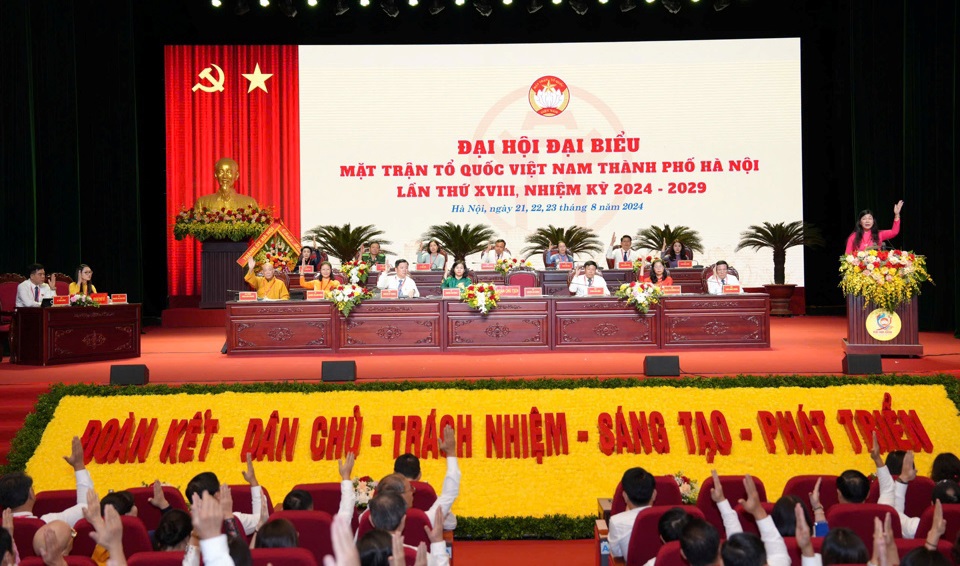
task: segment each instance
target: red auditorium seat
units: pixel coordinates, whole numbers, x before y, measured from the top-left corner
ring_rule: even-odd
[[[658,528],[659,520],[664,513],[674,507],[673,505],[655,505],[639,513],[633,528],[629,542],[627,566],[642,566],[651,558],[655,557],[663,544],[660,538]],[[694,506],[685,506],[684,510],[691,515],[703,518],[702,512]]]
[[[912,517],[918,517],[930,506],[932,499],[932,495],[935,484],[929,477],[921,476],[917,476],[914,480],[909,483],[905,498],[904,511],[907,516]],[[870,489],[866,502],[871,503],[877,503],[879,496],[879,483],[875,478],[871,483]]]
[[[682,497],[678,487],[676,481],[672,475],[655,476],[657,494],[654,504],[657,506],[676,506],[683,505]],[[611,504],[611,516],[626,510],[626,505],[623,499],[622,483],[618,482]]]
[[[797,545],[795,537],[784,537],[784,541],[791,559],[791,564],[797,565],[801,564],[802,559],[800,550]],[[812,537],[811,540],[815,552],[820,552],[823,542],[823,537]]]
[[[753,515],[745,511],[741,505],[738,504],[733,507],[737,513],[743,532],[757,535],[758,537],[760,534],[759,529]],[[769,502],[762,502],[761,505],[766,511],[768,515],[772,513],[774,504]],[[725,536],[725,533],[721,532],[721,536]]]
[[[413,508],[407,510],[405,527],[403,532],[404,544],[415,547],[424,541],[429,547],[430,542],[423,527],[431,524],[427,517],[426,513],[419,509]],[[369,518],[371,514],[365,513],[361,517],[357,533],[358,538],[373,528]]]
[[[820,501],[825,513],[834,505],[838,503],[838,495],[836,485],[837,475],[798,475],[790,478],[784,487],[782,495],[792,495],[800,498],[809,511],[809,495],[812,491],[818,479],[822,478],[820,490]]]
[[[149,552],[153,550],[152,543],[145,527],[138,517],[126,516],[120,516],[123,526],[122,538],[124,551],[127,557],[140,552]],[[95,550],[96,544],[90,536],[94,528],[84,519],[80,519],[74,528],[77,534],[70,554],[77,556],[91,556]]]
[[[521,270],[508,273],[505,279],[506,285],[517,286],[524,288],[533,288],[540,287],[539,277],[536,272],[532,271]]]
[[[317,562],[311,552],[302,548],[276,548],[262,549],[252,549],[251,554],[254,566],[277,566],[281,565],[286,566],[317,566]]]
[[[721,517],[714,502],[711,497],[710,490],[714,485],[712,475],[703,481],[700,487],[696,505],[703,513],[706,519],[722,534],[724,529]],[[746,497],[743,481],[744,475],[721,475],[719,478],[726,498],[732,505],[736,505],[737,501]],[[760,501],[767,502],[764,484],[760,478],[753,477]]]
[[[895,538],[902,538],[902,534],[899,516],[893,507],[886,505],[864,503],[860,504],[838,504],[833,506],[826,517],[831,529],[839,527],[844,527],[854,531],[871,549],[874,526],[874,518],[879,517],[882,521],[886,514],[890,512],[893,532]]]
[[[946,530],[941,539],[945,541],[954,541],[960,531],[960,504],[942,504],[944,517],[946,521]],[[929,531],[932,524],[934,509],[934,505],[928,505],[921,515],[916,534],[916,538],[920,540],[925,540],[926,535]]]
[[[69,555],[65,557],[66,564],[69,566],[97,566],[97,563],[93,561],[90,557]],[[31,556],[20,561],[20,566],[44,566],[44,562],[39,557]]]
[[[327,482],[325,483],[319,483],[299,484],[294,486],[292,490],[303,490],[310,494],[313,500],[314,510],[326,512],[332,516],[336,515],[339,509],[340,499],[340,482]]]
[[[129,566],[181,566],[184,556],[183,552],[152,552],[142,552],[129,557],[127,561]]]
[[[30,557],[35,556],[32,541],[37,530],[46,524],[42,520],[35,518],[14,518],[14,540],[21,557]]]
[[[901,560],[909,552],[917,548],[924,547],[926,541],[924,536],[912,539],[905,539],[899,538],[895,540],[899,556]],[[944,536],[940,541],[937,549],[947,560],[952,562],[952,556],[953,544]]]
[[[145,487],[131,488],[127,490],[134,496],[135,502],[138,509],[138,516],[148,531],[156,530],[162,515],[161,511],[148,502],[153,495],[153,488],[152,487]],[[188,509],[183,495],[175,488],[171,486],[163,486],[162,490],[167,501],[172,508],[187,511]]]
[[[680,543],[675,541],[664,544],[657,553],[655,562],[656,566],[689,566],[685,559],[681,555]]]
[[[278,519],[287,519],[295,526],[298,533],[299,541],[298,546],[311,552],[318,564],[322,563],[324,555],[333,555],[331,532],[332,517],[328,512],[316,511],[279,511],[271,515],[271,520]]]
[[[420,481],[410,481],[415,490],[413,500],[413,507],[421,510],[425,512],[429,511],[430,507],[437,501],[437,495],[433,487],[428,483]]]
[[[33,510],[34,516],[41,517],[46,514],[56,512],[60,512],[77,504],[77,491],[75,490],[61,490],[43,491],[36,493],[36,499]]]
[[[252,499],[250,493],[250,486],[247,484],[239,484],[235,485],[229,485],[233,501],[234,511],[246,514],[252,514]],[[268,511],[273,509],[272,501],[266,488],[261,486],[262,497],[266,498]]]

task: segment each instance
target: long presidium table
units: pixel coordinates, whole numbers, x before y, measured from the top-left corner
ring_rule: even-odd
[[[735,295],[683,295],[665,297],[644,316],[614,297],[557,297],[502,299],[495,310],[484,316],[457,300],[430,299],[366,300],[344,318],[330,301],[227,302],[227,353],[364,352],[396,352],[539,351],[587,349],[636,350],[707,348],[770,348],[769,295],[752,293]]]
[[[141,352],[141,304],[118,304],[114,305],[102,305],[98,308],[88,307],[33,307],[15,309],[12,327],[12,362],[31,365],[43,365],[121,359],[139,357]]]

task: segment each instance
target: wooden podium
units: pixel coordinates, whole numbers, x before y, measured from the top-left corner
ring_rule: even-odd
[[[886,341],[881,341],[874,338],[867,332],[867,317],[876,307],[869,305],[864,309],[864,298],[851,295],[847,295],[848,336],[843,341],[846,354],[878,354],[882,356],[903,356],[918,357],[923,355],[923,347],[919,342],[917,297],[903,304],[895,311],[901,322],[901,330],[893,339]]]
[[[202,242],[201,257],[201,295],[200,308],[224,308],[228,297],[228,290],[244,290],[249,287],[244,280],[245,268],[240,266],[236,263],[238,257],[244,254],[250,243],[245,241],[237,242],[229,240],[207,240]]]

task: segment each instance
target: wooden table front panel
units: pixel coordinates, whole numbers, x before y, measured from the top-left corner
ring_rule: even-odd
[[[369,349],[379,351],[392,349],[437,350],[441,348],[441,325],[442,303],[438,300],[408,299],[368,300],[353,310],[348,318],[339,317],[339,333],[338,348],[342,350],[358,350]]]
[[[705,347],[770,347],[769,295],[751,293],[734,295],[701,295],[665,297],[661,301],[662,348]]]
[[[227,344],[229,353],[258,353],[276,351],[288,353],[301,352],[332,351],[335,339],[335,320],[337,310],[333,303],[328,301],[292,302],[255,302],[245,303],[235,302],[227,303]]]
[[[15,342],[19,351],[16,357],[20,364],[41,365],[133,358],[140,356],[141,308],[139,304],[103,305],[99,308],[81,307],[20,308],[15,313],[17,334]]]
[[[595,348],[599,346],[627,346],[657,349],[659,345],[659,311],[654,307],[645,314],[640,314],[634,308],[615,298],[572,298],[555,302],[554,349]]]
[[[549,300],[525,299],[501,299],[496,309],[484,316],[464,303],[450,301],[446,302],[446,343],[448,349],[453,350],[476,348],[486,348],[496,351],[503,349],[539,349],[546,350],[550,348],[550,304]]]

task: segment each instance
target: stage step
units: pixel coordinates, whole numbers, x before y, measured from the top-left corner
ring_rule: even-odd
[[[0,415],[0,464],[7,464],[7,455],[10,449],[12,440],[22,427],[27,415],[33,411],[39,396],[49,390],[49,385],[39,385],[29,384],[27,385],[12,385],[0,386],[0,396],[3,400],[4,411]]]

